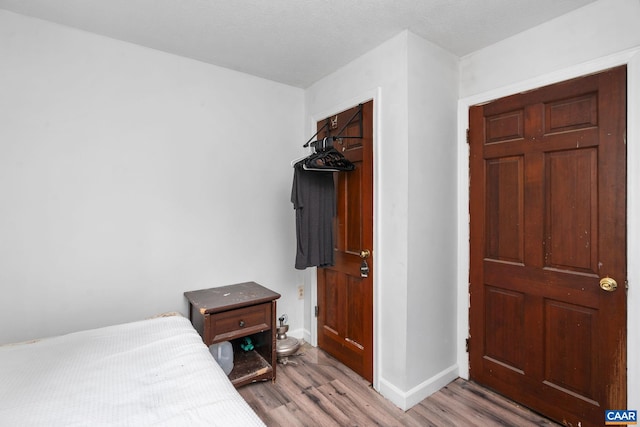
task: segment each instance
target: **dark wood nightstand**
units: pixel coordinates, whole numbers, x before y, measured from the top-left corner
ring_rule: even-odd
[[[254,282],[247,282],[238,284],[208,289],[185,292],[185,296],[189,302],[189,317],[194,327],[198,332],[207,346],[228,340],[232,343],[234,352],[234,368],[228,376],[236,388],[257,381],[276,380],[276,300],[282,296]],[[249,337],[254,346],[254,350],[246,351],[239,347],[245,337]]]

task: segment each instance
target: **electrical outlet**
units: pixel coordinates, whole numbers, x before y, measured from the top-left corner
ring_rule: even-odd
[[[298,299],[304,299],[304,286],[300,285],[299,287],[298,285]]]

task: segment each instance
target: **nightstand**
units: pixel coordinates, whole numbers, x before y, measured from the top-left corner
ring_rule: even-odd
[[[207,346],[229,340],[233,345],[234,365],[229,377],[236,388],[256,381],[275,380],[276,376],[276,301],[280,295],[254,282],[247,282],[238,284],[214,288],[185,292],[185,296],[189,302],[189,317],[194,327],[198,332]],[[254,350],[245,351],[240,346],[245,337],[250,337]]]

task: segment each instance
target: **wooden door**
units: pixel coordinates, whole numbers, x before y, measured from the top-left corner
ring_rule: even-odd
[[[373,255],[366,258],[369,269],[368,277],[361,277],[361,251],[368,250],[373,254],[373,100],[362,105],[361,115],[356,115],[358,106],[329,118],[329,131],[320,133],[318,137],[343,135],[350,137],[334,142],[334,146],[357,166],[354,171],[333,173],[336,185],[337,211],[335,222],[335,266],[318,269],[318,313],[317,326],[319,347],[339,360],[369,381],[373,381]],[[326,119],[317,123],[319,129],[326,124]],[[347,124],[355,114],[354,120]]]
[[[470,109],[470,209],[471,213],[470,326],[470,378],[569,426],[603,426],[606,409],[626,409],[626,154],[625,141],[626,117],[626,67],[611,70],[505,98]],[[618,286],[616,291],[602,290],[599,281],[607,276],[616,279]]]

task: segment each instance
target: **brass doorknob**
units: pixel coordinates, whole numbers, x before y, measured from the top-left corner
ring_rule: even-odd
[[[601,290],[602,289],[606,291],[611,292],[615,291],[617,288],[617,283],[614,279],[607,276],[607,277],[602,278],[599,283],[600,283]]]
[[[364,259],[368,258],[371,254],[370,250],[366,249],[360,252],[360,256],[363,260]]]

